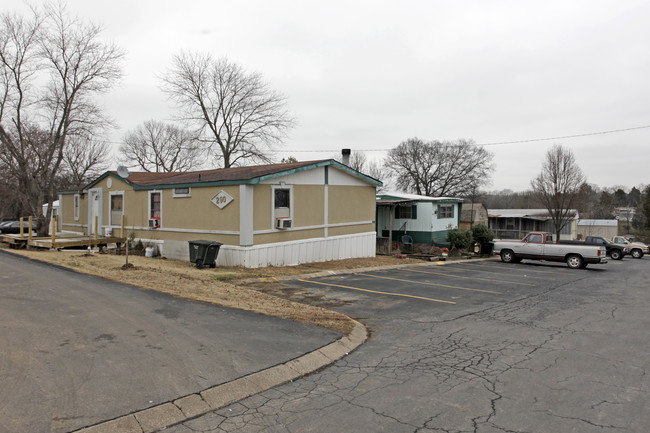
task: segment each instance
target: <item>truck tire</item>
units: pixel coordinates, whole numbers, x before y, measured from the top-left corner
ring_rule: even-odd
[[[623,258],[623,254],[619,250],[613,249],[610,254],[610,257],[614,260],[620,260]]]
[[[643,251],[640,249],[633,249],[631,252],[632,257],[636,258],[638,259],[643,257],[644,255]]]
[[[586,267],[583,258],[579,255],[576,254],[572,254],[567,257],[566,262],[569,268],[574,269],[579,269],[585,267]]]
[[[501,261],[505,263],[517,263],[518,261],[516,256],[512,250],[507,249],[501,251],[500,254]]]

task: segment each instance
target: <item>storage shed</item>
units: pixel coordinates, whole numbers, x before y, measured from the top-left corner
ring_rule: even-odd
[[[581,219],[577,221],[577,232],[576,234],[578,239],[583,239],[587,236],[599,236],[611,240],[613,237],[618,235],[618,221],[614,219]]]

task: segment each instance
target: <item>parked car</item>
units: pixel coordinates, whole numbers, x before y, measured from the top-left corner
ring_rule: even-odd
[[[615,236],[611,239],[614,243],[623,244],[627,246],[630,250],[630,254],[635,258],[641,258],[650,251],[648,245],[638,242],[631,242],[623,236]]]
[[[606,254],[614,260],[621,260],[625,255],[630,254],[630,250],[627,245],[617,244],[612,242],[602,237],[588,236],[583,240],[562,240],[558,243],[564,244],[585,245],[591,245],[604,246],[606,249]]]
[[[525,238],[520,241],[498,241],[494,242],[494,252],[499,254],[503,263],[517,263],[524,259],[564,262],[572,269],[584,268],[589,264],[604,264],[608,262],[606,254],[606,248],[603,246],[589,245],[557,244],[553,242],[553,237],[551,233],[543,232],[530,232]]]
[[[0,224],[0,234],[20,234],[20,221],[7,221]],[[23,233],[28,235],[29,229],[29,222],[25,220],[23,222]],[[32,231],[36,231],[37,227],[36,223],[32,223]]]

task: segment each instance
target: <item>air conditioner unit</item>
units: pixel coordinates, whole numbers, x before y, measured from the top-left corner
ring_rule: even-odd
[[[292,220],[288,218],[276,218],[276,229],[284,230],[292,227]]]
[[[149,228],[155,229],[160,227],[160,219],[158,218],[150,218],[149,221]]]

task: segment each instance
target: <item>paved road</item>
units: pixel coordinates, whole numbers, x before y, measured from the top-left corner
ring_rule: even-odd
[[[165,433],[228,432],[471,432],[483,433],[510,432],[646,433],[650,430],[650,257],[640,260],[628,259],[582,270],[571,270],[562,265],[532,264],[506,265],[496,261],[455,263],[442,267],[421,267],[291,282],[284,292],[296,299],[309,299],[332,307],[364,321],[373,330],[372,339],[347,357],[319,373],[273,389],[220,410],[167,429]]]
[[[335,340],[339,336],[328,331],[243,311],[221,308],[202,303],[186,301],[169,296],[79,274],[0,252],[0,424],[0,433],[49,432],[66,432],[175,399],[288,360]]]

